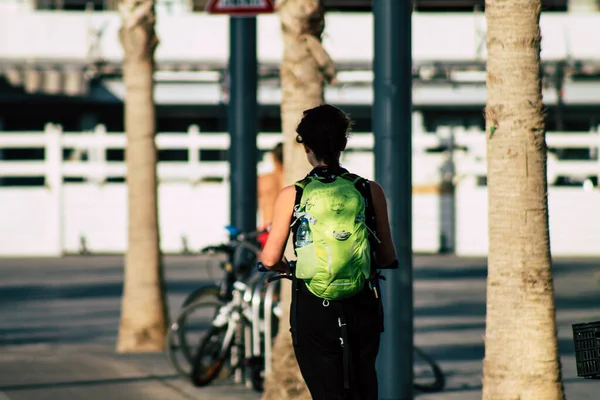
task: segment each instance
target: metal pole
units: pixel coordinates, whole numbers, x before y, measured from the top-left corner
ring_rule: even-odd
[[[230,86],[230,93],[228,109],[228,123],[231,141],[229,152],[231,194],[230,211],[231,224],[240,230],[245,232],[255,230],[257,225],[256,217],[257,211],[257,149],[256,142],[258,121],[257,116],[257,72],[256,17],[230,17],[230,58],[229,62]]]
[[[412,272],[412,153],[411,128],[412,88],[411,24],[412,1],[401,0],[373,0],[374,24],[374,90],[373,129],[375,136],[375,165],[376,179],[382,186],[387,196],[391,228],[400,268],[383,272],[387,280],[382,282],[382,295],[385,313],[385,331],[382,336],[377,366],[379,378],[379,400],[413,400],[413,295]]]

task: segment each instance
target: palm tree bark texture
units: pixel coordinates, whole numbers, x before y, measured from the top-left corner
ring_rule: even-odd
[[[283,57],[280,69],[280,75],[282,92],[281,113],[284,142],[284,167],[286,186],[302,178],[310,169],[303,147],[296,143],[296,128],[305,110],[324,103],[324,86],[326,82],[334,83],[336,73],[335,66],[329,55],[322,45],[322,35],[325,25],[323,0],[278,0],[275,4],[280,18],[283,42]],[[291,286],[288,280],[283,280],[281,287],[281,302],[284,313],[281,317],[279,331],[273,346],[272,373],[266,377],[263,399],[268,400],[307,399],[311,398],[298,367],[293,350],[289,322],[289,312],[291,301]],[[292,247],[290,240],[286,249],[286,256],[289,260],[294,258]]]
[[[487,102],[486,111],[488,212],[489,236],[485,354],[483,365],[483,400],[552,400],[565,399],[557,343],[552,267],[549,237],[546,164],[545,115],[541,92],[540,46],[541,38],[539,23],[541,0],[486,0],[485,9],[487,25]]]
[[[166,328],[168,320],[165,297],[164,280],[161,259],[157,209],[157,178],[156,174],[157,152],[155,145],[155,109],[153,93],[154,54],[158,41],[155,31],[155,19],[154,2],[150,0],[123,0],[118,6],[123,20],[119,34],[124,53],[123,70],[126,89],[125,108],[125,127],[127,139],[126,155],[128,199],[128,246],[125,257],[124,287],[117,350],[123,352],[160,351],[164,349]]]

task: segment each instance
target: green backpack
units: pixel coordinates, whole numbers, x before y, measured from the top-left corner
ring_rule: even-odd
[[[363,178],[347,173],[328,179],[312,175],[294,184],[302,190],[302,194],[294,209],[294,223],[296,231],[302,218],[307,218],[312,236],[312,243],[298,248],[294,242],[297,259],[295,273],[296,279],[303,279],[309,291],[320,298],[334,300],[349,297],[359,292],[370,277],[371,271],[371,247],[368,234],[373,232],[368,228],[366,221],[366,201],[355,185]]]

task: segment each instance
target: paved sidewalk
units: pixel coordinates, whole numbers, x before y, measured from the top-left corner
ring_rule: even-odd
[[[159,400],[213,400],[259,400],[261,394],[227,380],[217,381],[206,388],[195,388],[188,382],[175,375],[162,354],[117,355],[110,348],[75,346],[40,346],[32,345],[4,351],[0,357],[0,400],[129,400],[136,399]],[[441,393],[417,394],[418,400],[481,400],[480,376],[477,372],[480,362],[470,363],[446,363],[449,387]],[[572,358],[563,359],[565,367],[565,382],[568,398],[572,400],[597,400],[600,382],[575,378]]]
[[[0,400],[102,400],[106,399],[115,400],[145,399],[152,400],[186,400],[190,399],[251,400],[259,399],[261,395],[240,385],[235,385],[228,381],[219,381],[206,388],[196,388],[175,374],[163,354],[135,354],[119,355],[114,353],[112,348],[104,346],[58,346],[32,345],[4,350],[0,356]]]
[[[122,278],[122,257],[105,257],[89,256],[58,259],[0,260],[0,400],[101,400],[154,400],[207,399],[233,400],[260,399],[260,394],[229,381],[221,381],[200,390],[176,375],[163,354],[115,354],[114,347],[118,325]],[[450,256],[416,256],[415,261],[415,342],[439,363],[446,374],[448,387],[441,393],[417,394],[417,400],[479,400],[481,396],[481,364],[484,353],[482,336],[485,328],[485,259],[462,259]],[[571,323],[600,320],[600,286],[593,274],[600,266],[600,260],[583,260],[571,259],[555,261],[555,278],[558,330],[564,380],[569,400],[595,400],[600,398],[600,382],[581,379],[576,377]],[[214,262],[205,258],[189,257],[167,257],[166,268],[170,310],[173,316],[185,295],[201,284],[219,276]]]

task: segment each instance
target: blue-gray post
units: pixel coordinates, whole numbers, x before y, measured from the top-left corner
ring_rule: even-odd
[[[412,84],[411,30],[412,0],[373,0],[374,26],[374,106],[372,119],[375,138],[375,176],[387,195],[389,216],[393,238],[396,247],[399,269],[384,271],[387,280],[382,282],[382,294],[385,316],[385,332],[383,333],[377,365],[379,380],[379,400],[413,400],[413,292],[412,269],[412,178],[411,170],[412,158],[411,132]]]
[[[257,199],[257,150],[256,141],[258,124],[257,115],[258,111],[257,102],[257,72],[256,17],[230,17],[230,49],[229,70],[230,86],[228,112],[228,123],[231,142],[229,152],[231,193],[230,212],[231,224],[242,231],[252,231],[256,229]]]

